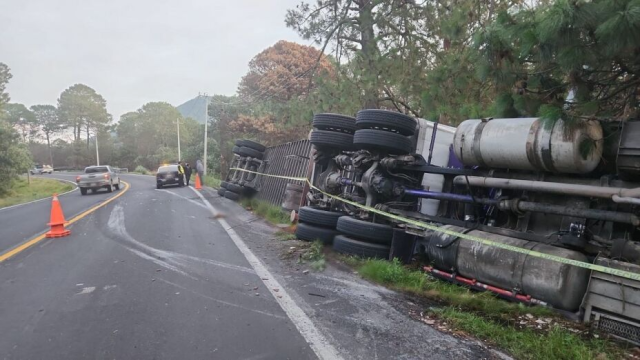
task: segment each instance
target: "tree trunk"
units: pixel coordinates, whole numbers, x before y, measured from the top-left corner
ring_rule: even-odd
[[[90,129],[89,124],[86,125],[87,141],[87,150],[89,150],[90,133]]]
[[[373,12],[373,6],[370,1],[365,1],[360,7],[359,17],[362,52],[362,63],[365,79],[363,83],[364,87],[364,98],[363,104],[364,108],[379,108],[379,96],[380,88],[378,71],[375,65],[379,50],[375,38]]]
[[[47,144],[49,152],[50,164],[50,165],[52,168],[54,167],[53,162],[52,152],[50,140],[50,136],[48,132],[47,131],[46,136]]]

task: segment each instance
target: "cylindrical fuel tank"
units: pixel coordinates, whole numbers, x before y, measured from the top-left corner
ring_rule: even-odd
[[[567,128],[562,120],[558,120],[552,127],[545,126],[540,118],[507,118],[486,120],[473,119],[462,122],[458,127],[454,136],[453,145],[456,156],[464,165],[490,168],[534,170],[562,173],[588,173],[595,169],[601,158],[603,146],[603,130],[598,121],[587,121],[575,127]],[[581,149],[590,149],[586,157],[582,156]],[[590,146],[589,142],[594,142],[595,146]]]
[[[301,202],[303,187],[302,185],[293,183],[288,183],[285,188],[284,199],[282,204],[282,208],[288,211],[295,210],[297,211]]]
[[[436,268],[446,271],[455,272],[465,277],[509,290],[516,290],[548,303],[553,307],[575,312],[579,307],[585,293],[590,273],[587,269],[527,255],[436,232],[432,235],[427,247],[427,255]],[[476,230],[470,230],[454,226],[444,226],[443,228],[497,242],[578,261],[587,261],[586,257],[578,252],[535,242],[531,242]]]

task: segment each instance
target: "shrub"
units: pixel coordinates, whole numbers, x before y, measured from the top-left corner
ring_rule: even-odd
[[[137,173],[145,175],[147,175],[151,172],[144,167],[140,165],[139,165],[135,168],[134,172]]]

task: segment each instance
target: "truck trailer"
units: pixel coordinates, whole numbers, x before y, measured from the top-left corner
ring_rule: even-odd
[[[567,259],[640,274],[640,120],[614,121],[589,120],[573,122],[538,118],[472,119],[464,121],[455,128],[385,110],[361,110],[355,117],[333,114],[316,114],[313,120],[314,129],[310,134],[313,164],[310,179],[313,186],[305,195],[306,206],[299,209],[298,237],[310,240],[316,238],[332,244],[336,251],[361,256],[405,259],[419,254],[428,261],[426,270],[435,276],[482,290],[488,290],[515,301],[549,306],[634,343],[640,343],[640,282],[623,277],[461,238],[458,234]],[[418,226],[416,222],[431,224],[429,228]]]

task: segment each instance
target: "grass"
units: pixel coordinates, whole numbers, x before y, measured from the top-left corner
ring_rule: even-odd
[[[323,251],[324,246],[321,241],[316,241],[311,243],[309,247],[302,253],[299,259],[299,262],[304,262],[308,263],[311,268],[316,271],[320,271],[324,270],[326,266],[326,262]]]
[[[295,234],[286,231],[280,230],[274,234],[275,239],[282,241],[284,241],[295,240],[296,238]]]
[[[398,290],[410,292],[414,294],[423,296],[441,303],[454,306],[471,311],[477,311],[499,317],[503,315],[513,316],[515,314],[531,314],[537,316],[550,316],[554,313],[548,308],[537,306],[530,307],[522,304],[508,302],[498,298],[488,292],[476,292],[461,286],[436,279],[419,270],[412,270],[404,266],[396,259],[389,261],[373,259],[368,260],[350,259],[351,265],[355,264],[359,274],[363,277],[371,281],[392,287]]]
[[[59,194],[73,189],[75,187],[71,184],[53,179],[47,179],[39,177],[32,177],[31,184],[28,184],[27,180],[22,178],[12,182],[12,185],[7,194],[0,198],[0,208],[23,203],[48,197],[55,193]]]
[[[209,174],[205,176],[204,175],[203,184],[207,186],[212,187],[217,189],[220,188],[221,180],[213,175]],[[192,181],[195,187],[195,175],[196,174],[192,175]]]
[[[451,307],[442,309],[432,310],[433,314],[457,328],[473,335],[479,338],[490,342],[505,350],[518,359],[620,359],[624,357],[624,351],[609,341],[600,339],[586,339],[582,336],[574,334],[557,326],[545,333],[541,333],[530,329],[517,329],[513,326],[505,325],[476,314],[462,311]]]
[[[274,205],[264,201],[253,198],[249,199],[245,198],[241,200],[241,204],[246,208],[249,208],[257,215],[264,218],[271,223],[276,224],[290,224],[290,215],[282,210],[279,206]]]
[[[556,325],[548,331],[536,331],[532,329],[515,327],[515,318],[520,315],[530,314],[537,317],[559,318],[552,310],[539,306],[527,306],[502,300],[488,292],[478,292],[434,278],[418,270],[414,270],[402,265],[397,259],[390,261],[344,257],[344,262],[357,269],[358,273],[364,278],[400,291],[411,293],[441,303],[443,308],[431,310],[432,314],[452,325],[455,329],[464,331],[476,337],[494,344],[505,350],[518,359],[620,359],[624,353],[624,349],[607,340],[592,338],[577,334]]]
[[[265,219],[272,224],[290,224],[290,214],[283,211],[280,207],[261,200],[244,198],[240,201],[243,207],[251,209],[253,213]],[[316,271],[320,271],[324,270],[326,266],[326,262],[323,250],[324,246],[321,241],[316,241],[312,243],[307,243],[299,257],[299,263],[308,263],[310,268]],[[280,241],[296,240],[296,235],[286,231],[279,230],[273,236]]]

